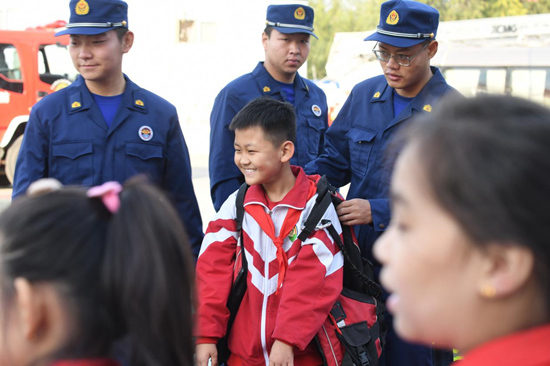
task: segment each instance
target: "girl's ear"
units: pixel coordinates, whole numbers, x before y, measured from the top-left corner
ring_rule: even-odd
[[[14,285],[16,293],[16,301],[17,313],[19,317],[19,322],[24,338],[30,341],[33,340],[40,330],[43,314],[41,297],[38,293],[37,288],[32,285],[26,278],[19,277],[14,280]]]
[[[294,154],[295,150],[295,146],[293,142],[289,141],[285,141],[281,146],[280,150],[281,152],[281,162],[285,163],[286,162],[290,161],[290,160]]]
[[[486,249],[485,263],[483,273],[483,278],[479,286],[480,295],[487,298],[491,298],[506,297],[519,291],[532,277],[534,270],[534,255],[531,250],[518,245],[497,243],[489,244]]]
[[[72,319],[63,303],[56,287],[50,283],[31,283],[28,279],[20,277],[14,280],[15,293],[10,318],[12,322],[11,327],[15,327],[10,333],[14,347],[13,351],[26,361],[20,364],[35,364],[37,360],[58,350],[66,343],[69,336],[69,331],[72,323]]]
[[[57,290],[52,284],[46,283],[34,284],[30,282],[25,278],[19,277],[14,280],[16,313],[19,318],[18,320],[23,338],[29,342],[37,345],[42,344],[56,342],[65,337],[64,333],[67,331],[67,326],[70,321],[67,313],[62,303]]]

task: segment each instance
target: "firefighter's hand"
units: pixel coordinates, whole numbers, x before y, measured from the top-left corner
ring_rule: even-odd
[[[269,359],[269,366],[293,366],[293,347],[281,341],[275,340],[270,352]]]
[[[349,226],[356,225],[363,225],[372,223],[372,215],[370,202],[368,200],[356,198],[344,201],[338,205],[337,209],[337,213],[342,223]]]
[[[195,350],[196,366],[208,366],[208,362],[211,358],[211,366],[218,366],[218,354],[216,344],[207,343],[203,344],[197,344]]]

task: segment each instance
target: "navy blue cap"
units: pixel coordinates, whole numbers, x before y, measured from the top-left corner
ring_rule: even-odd
[[[410,47],[427,40],[434,40],[436,35],[439,21],[439,12],[434,8],[430,6],[416,1],[408,0],[392,0],[383,3],[381,7],[379,24],[375,33],[364,39],[365,41],[369,40],[381,42],[396,47]]]
[[[285,34],[296,33],[306,33],[318,38],[313,32],[314,10],[308,6],[296,4],[292,4],[290,5],[269,5],[267,9],[266,21],[266,25],[274,28],[278,31]]]
[[[56,33],[56,36],[67,34],[84,35],[93,35],[100,34],[118,28],[128,28],[128,7],[127,3],[121,0],[71,0],[69,5],[70,9],[70,22],[66,25],[66,29]]]

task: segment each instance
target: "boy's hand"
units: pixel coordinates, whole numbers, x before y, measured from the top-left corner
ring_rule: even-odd
[[[216,344],[204,343],[206,344],[197,344],[195,351],[195,357],[197,366],[208,366],[209,359],[211,359],[211,366],[218,366],[218,356]]]
[[[337,209],[337,213],[342,223],[349,226],[369,224],[372,223],[372,217],[371,206],[369,201],[365,199],[359,199],[357,198],[344,201],[338,205]]]
[[[270,352],[269,361],[269,366],[293,366],[293,347],[281,341],[275,340]]]

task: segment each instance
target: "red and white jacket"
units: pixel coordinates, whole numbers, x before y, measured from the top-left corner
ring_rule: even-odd
[[[278,290],[279,266],[276,247],[252,216],[245,210],[248,205],[259,205],[271,216],[277,236],[290,207],[301,211],[296,227],[299,234],[315,202],[317,195],[314,187],[320,176],[306,176],[301,168],[292,167],[297,180],[294,187],[271,211],[264,191],[260,185],[250,186],[244,200],[245,212],[242,225],[244,249],[248,264],[247,290],[235,319],[228,342],[232,354],[228,365],[268,365],[270,351],[274,341],[278,340],[294,346],[294,362],[295,366],[319,364],[320,356],[312,339],[321,327],[342,289],[343,275],[343,257],[327,230],[320,227],[303,242],[295,238],[296,231],[284,239],[283,248],[286,253],[288,266],[281,286]],[[199,343],[214,343],[225,335],[229,314],[226,304],[233,280],[237,245],[235,192],[226,201],[208,226],[202,245],[196,269],[198,302],[196,335]],[[341,235],[341,228],[335,208],[331,204],[322,217],[330,221]],[[308,200],[308,192],[314,195]]]

